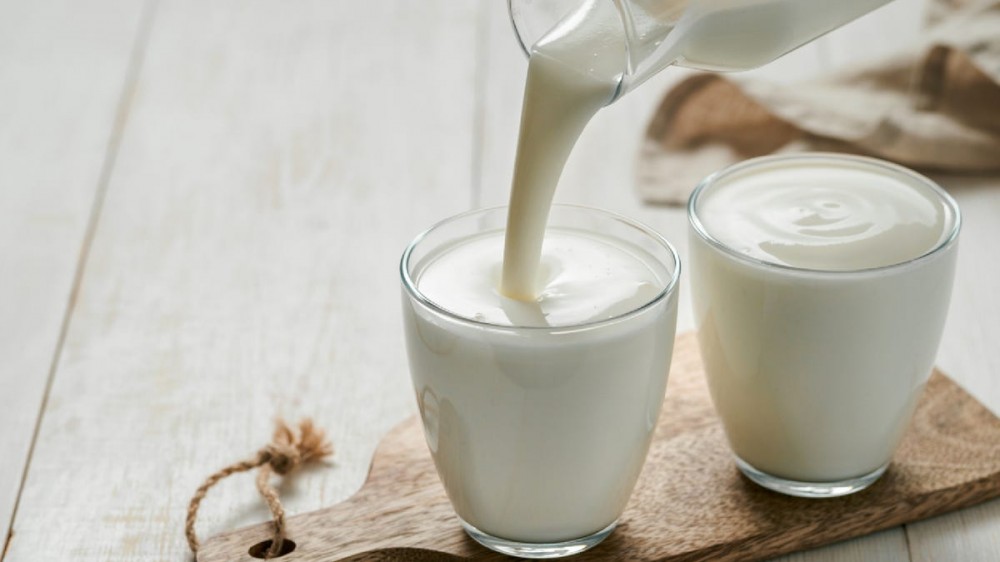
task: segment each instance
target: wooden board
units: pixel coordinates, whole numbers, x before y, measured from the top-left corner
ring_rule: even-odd
[[[573,560],[746,560],[767,558],[865,534],[978,503],[1000,495],[1000,420],[940,372],[933,373],[908,432],[887,474],[869,489],[848,497],[820,500],[791,498],[761,489],[740,475],[734,465],[709,398],[695,339],[688,333],[678,338],[663,410],[647,462],[632,499],[617,529],[604,543]],[[413,417],[393,430],[377,450],[367,482],[360,492],[343,504],[290,518],[288,528],[297,549],[281,559],[290,561],[322,561],[380,557],[399,560],[460,559],[492,560],[504,558],[477,545],[463,533],[439,482],[425,446],[419,420]],[[204,544],[198,562],[251,561],[247,549],[271,536],[269,523],[215,536]]]

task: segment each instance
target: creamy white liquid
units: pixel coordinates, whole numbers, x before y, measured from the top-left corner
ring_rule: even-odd
[[[696,0],[688,3],[686,11],[658,48],[667,53],[666,57],[680,65],[711,70],[744,70],[757,67],[774,60],[785,53],[888,2],[888,0]],[[640,0],[640,4],[660,4],[663,0]]]
[[[693,232],[690,238],[690,269],[695,318],[712,396],[735,454],[757,469],[782,478],[808,482],[839,481],[868,474],[887,464],[901,438],[932,366],[948,309],[957,245],[952,244],[916,262],[885,270],[868,269],[907,262],[935,250],[952,232],[958,219],[935,191],[919,180],[865,161],[833,160],[821,156],[781,160],[720,179],[696,199],[695,212],[708,234],[731,248],[736,255],[717,247]],[[738,256],[741,252],[750,258],[797,269],[762,265]]]
[[[872,169],[855,165],[848,161],[801,159],[781,161],[730,175],[699,199],[697,211],[708,233],[729,247],[759,260],[802,268],[826,270],[857,270],[904,262],[923,255],[941,241],[949,224],[948,211],[938,195],[917,181],[908,181],[894,175],[872,173]]]
[[[463,322],[420,306],[404,305],[404,324],[410,365],[427,440],[440,476],[458,516],[481,531],[508,540],[538,543],[557,542],[588,536],[613,524],[622,512],[641,470],[661,406],[671,357],[677,309],[676,291],[650,305],[668,283],[671,272],[646,252],[605,236],[550,226],[542,253],[541,282],[545,287],[537,302],[527,303],[499,297],[496,290],[503,239],[500,231],[458,240],[427,257],[414,272],[420,292],[440,308],[480,323]]]
[[[477,321],[500,325],[529,327],[550,326],[556,327],[580,325],[616,317],[637,309],[654,299],[666,283],[631,251],[601,236],[583,232],[557,231],[548,232],[544,240],[537,285],[543,288],[534,300],[526,302],[504,297],[498,292],[504,234],[500,232],[464,240],[445,250],[423,271],[418,281],[419,288],[428,298],[446,310]]]
[[[512,185],[500,291],[508,297],[524,301],[534,301],[539,289],[537,272],[546,220],[560,175],[574,144],[588,122],[598,110],[612,100],[619,84],[625,58],[624,38],[613,2],[589,0],[576,12],[562,22],[535,45],[530,58],[522,110],[521,125]]]
[[[562,169],[580,133],[600,108],[614,100],[622,85],[623,73],[629,64],[641,66],[650,61],[675,61],[681,65],[720,70],[748,69],[769,62],[782,54],[888,1],[884,0],[702,0],[698,1],[640,0],[631,3],[631,53],[627,52],[625,30],[614,2],[603,0],[587,0],[533,46],[529,62],[511,195],[500,292],[507,297],[531,302],[541,289],[537,271],[547,216]]]

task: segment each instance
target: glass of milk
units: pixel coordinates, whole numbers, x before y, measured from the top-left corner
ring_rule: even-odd
[[[833,497],[863,490],[882,475],[902,437],[934,361],[949,304],[961,221],[957,203],[931,180],[900,166],[870,158],[825,153],[756,158],[714,174],[700,184],[689,200],[691,284],[698,335],[712,397],[740,470],[755,483],[785,494],[808,497]]]
[[[539,268],[538,297],[533,303],[508,299],[498,293],[507,208],[496,208],[465,213],[439,223],[417,237],[404,252],[401,262],[404,325],[411,373],[426,440],[451,503],[469,535],[490,549],[520,557],[547,558],[580,553],[610,535],[628,500],[645,459],[662,404],[674,339],[680,262],[672,246],[652,230],[620,216],[590,208],[555,205],[550,214]]]

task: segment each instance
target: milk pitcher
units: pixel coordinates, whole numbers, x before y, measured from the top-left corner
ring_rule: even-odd
[[[573,21],[583,19],[601,23],[594,30],[604,38],[596,43],[621,59],[620,84],[612,102],[671,64],[712,71],[748,70],[763,65],[884,4],[890,0],[508,0],[509,13],[522,48],[530,56],[533,46],[548,33],[562,25],[574,25]]]

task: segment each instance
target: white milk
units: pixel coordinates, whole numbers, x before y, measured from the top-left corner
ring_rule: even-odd
[[[712,70],[730,71],[751,69],[772,61],[791,50],[888,2],[889,0],[698,0],[687,2],[671,2],[663,0],[635,0],[640,13],[634,15],[639,27],[659,27],[654,24],[646,23],[660,15],[665,5],[686,4],[686,9],[673,29],[667,29],[665,39],[656,46],[666,59],[683,66]]]
[[[707,231],[716,239],[739,252],[759,260],[800,268],[838,271],[874,268],[911,260],[922,255],[940,243],[951,225],[947,208],[938,194],[914,181],[905,181],[896,175],[873,173],[871,166],[859,166],[852,160],[786,160],[728,175],[723,185],[705,192],[698,200],[698,214]]]
[[[500,233],[465,241],[446,250],[420,275],[419,289],[438,305],[454,314],[497,325],[532,327],[550,326],[555,327],[580,325],[612,318],[634,310],[653,300],[666,284],[642,260],[613,242],[602,237],[581,232],[570,234],[556,231],[545,238],[540,266],[538,286],[544,287],[533,301],[527,302],[506,298],[499,293],[503,237]]]
[[[454,508],[463,521],[490,535],[520,542],[553,543],[592,535],[614,523],[624,508],[642,466],[660,410],[672,351],[676,313],[676,290],[658,300],[674,272],[641,248],[603,235],[549,226],[542,252],[541,283],[546,288],[535,303],[506,299],[497,294],[504,236],[500,229],[440,245],[410,269],[421,294],[449,315],[407,300],[404,316],[410,365],[429,448]]]
[[[700,341],[713,398],[735,454],[758,470],[785,479],[812,482],[846,480],[871,473],[887,464],[903,433],[934,361],[949,301],[957,245],[951,238],[957,231],[957,208],[920,176],[868,159],[816,155],[766,159],[723,175],[694,196],[690,251],[693,298]],[[699,228],[730,250],[721,249],[698,233]]]

